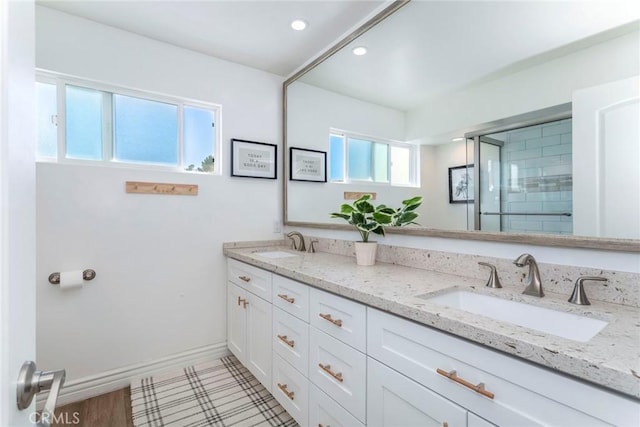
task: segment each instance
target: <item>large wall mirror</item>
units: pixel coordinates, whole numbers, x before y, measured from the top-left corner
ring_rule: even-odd
[[[395,1],[368,23],[285,82],[285,225],[342,228],[341,221],[329,218],[347,198],[360,193],[375,193],[377,202],[393,206],[414,195],[424,196],[417,227],[389,230],[398,233],[640,252],[640,5],[634,1],[589,2],[451,1],[413,1]]]

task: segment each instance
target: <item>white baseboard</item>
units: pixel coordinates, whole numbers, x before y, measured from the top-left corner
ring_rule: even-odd
[[[177,370],[193,364],[218,359],[230,354],[226,342],[218,344],[209,345],[179,353],[166,357],[143,363],[135,364],[71,381],[65,383],[58,397],[57,406],[61,406],[120,389],[129,386],[132,379],[139,377],[158,374],[165,371]],[[37,397],[36,407],[41,410],[47,397],[47,393],[43,393]]]

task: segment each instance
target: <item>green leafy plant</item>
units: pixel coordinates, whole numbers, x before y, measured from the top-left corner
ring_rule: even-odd
[[[371,194],[366,194],[354,201],[352,205],[348,204],[342,204],[339,212],[331,213],[331,218],[342,218],[350,224],[354,225],[359,232],[362,238],[362,242],[368,242],[369,234],[372,233],[385,236],[385,226],[402,226],[412,224],[418,224],[414,220],[419,216],[415,211],[422,203],[423,198],[418,196],[402,201],[402,207],[395,209],[382,204],[376,207],[370,201],[372,198]]]
[[[186,168],[184,168],[188,171],[209,172],[213,172],[214,170],[214,159],[212,155],[209,155],[202,160],[201,165],[201,166],[196,169],[195,165],[191,164]]]

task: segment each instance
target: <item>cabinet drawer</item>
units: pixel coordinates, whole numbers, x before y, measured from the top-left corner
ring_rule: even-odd
[[[467,427],[467,411],[459,406],[384,365],[368,357],[368,389],[367,418],[369,427],[401,427],[432,426]]]
[[[227,274],[228,280],[236,284],[271,303],[272,283],[272,273],[266,271],[261,269],[241,262],[233,259],[227,259]]]
[[[290,365],[283,359],[277,355],[273,355],[273,379],[272,392],[275,398],[294,419],[303,427],[308,425],[308,419],[309,385],[307,378]]]
[[[640,407],[638,403],[590,385],[557,374],[479,345],[473,344],[426,327],[374,309],[368,309],[368,355],[400,372],[421,384],[452,400],[483,418],[497,425],[560,425],[564,426],[639,425]],[[456,371],[457,378],[466,380],[470,385],[484,383],[486,390],[495,394],[494,398],[489,398],[454,380],[438,373],[438,368],[444,373]]]
[[[366,356],[362,353],[311,326],[310,335],[309,380],[330,396],[363,423],[365,422],[366,408]]]
[[[364,425],[360,422],[331,398],[313,384],[310,384],[309,409],[309,425],[313,427],[364,427]]]
[[[303,320],[308,323],[309,321],[309,286],[281,276],[273,275],[273,294],[272,298],[273,304],[296,317]]]
[[[314,288],[310,290],[311,307],[310,310],[310,324],[320,330],[352,346],[362,352],[366,352],[366,309],[364,305],[349,300]]]
[[[309,336],[309,325],[301,320],[289,314],[278,308],[273,308],[273,335],[272,339],[274,351],[304,375],[308,376]]]

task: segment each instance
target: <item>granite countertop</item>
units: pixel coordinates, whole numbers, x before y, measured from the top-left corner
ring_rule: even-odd
[[[566,296],[545,291],[545,298],[530,297],[507,289],[488,289],[484,281],[455,275],[379,262],[374,266],[364,267],[356,265],[354,258],[322,252],[315,253],[295,252],[280,246],[262,246],[256,241],[251,248],[239,244],[225,244],[224,255],[278,274],[452,334],[503,352],[617,391],[640,399],[640,310],[634,307],[591,300],[591,306],[580,306],[569,304]],[[531,329],[436,304],[423,297],[439,294],[454,289],[466,290],[601,319],[610,323],[588,342],[579,342],[536,331]],[[298,256],[272,259],[258,255],[260,251],[288,251]]]

